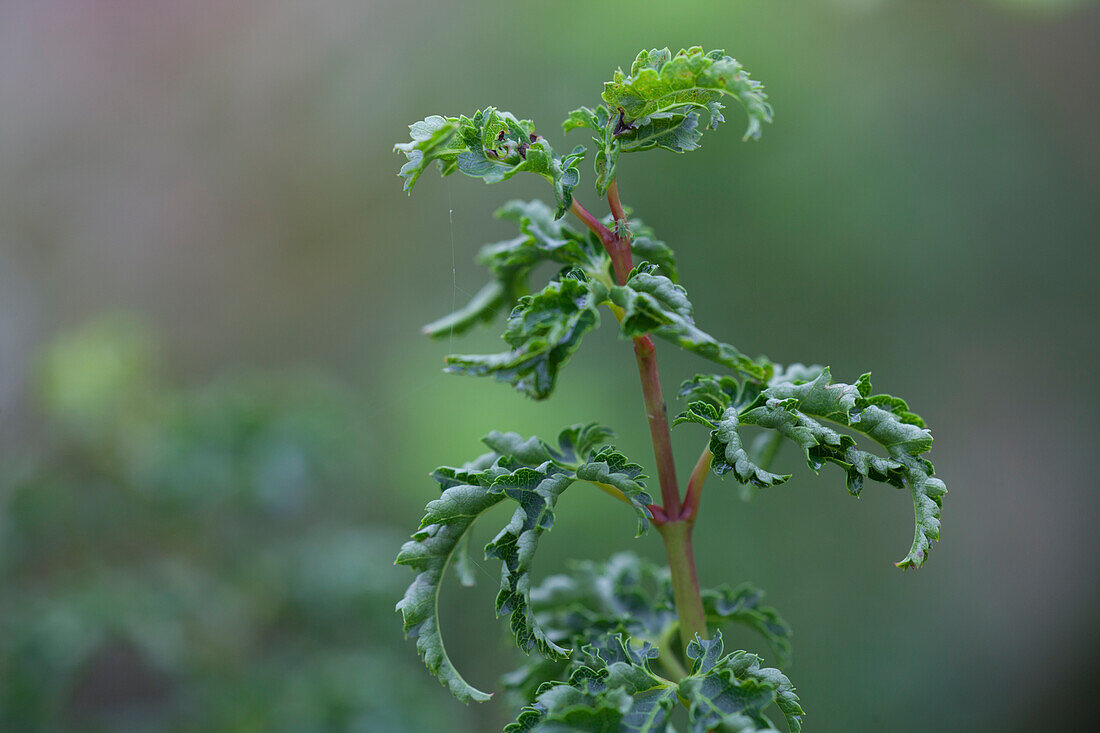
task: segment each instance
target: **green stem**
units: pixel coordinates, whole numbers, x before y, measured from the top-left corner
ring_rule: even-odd
[[[681,646],[685,647],[697,635],[707,639],[706,619],[699,588],[691,540],[693,523],[689,521],[671,521],[658,527],[664,543],[671,573],[674,600],[680,624]]]

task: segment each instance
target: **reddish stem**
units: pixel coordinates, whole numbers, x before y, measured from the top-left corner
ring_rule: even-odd
[[[684,498],[682,511],[679,518],[684,521],[694,522],[698,511],[702,486],[712,466],[713,455],[707,446],[700,456],[689,479]]]
[[[640,375],[645,406],[654,452],[664,512],[669,518],[674,520],[680,516],[681,504],[665,403],[663,397],[653,343],[650,336],[634,337],[634,349]]]
[[[609,205],[616,222],[625,221],[626,217],[625,210],[621,203],[618,192],[617,185],[617,180],[612,180],[607,191],[607,197]]]
[[[593,215],[589,212],[574,198],[571,205],[570,210],[582,223],[599,237],[605,248],[614,240],[614,233],[604,225]]]

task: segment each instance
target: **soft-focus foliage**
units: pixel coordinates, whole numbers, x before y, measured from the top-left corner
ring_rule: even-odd
[[[314,377],[241,373],[195,388],[174,388],[155,369],[163,354],[135,320],[113,317],[56,339],[39,362],[39,386],[52,439],[47,449],[23,459],[8,456],[0,481],[0,728],[13,731],[78,730],[190,731],[211,730],[346,730],[375,731],[455,729],[454,722],[418,702],[426,681],[364,620],[388,612],[403,580],[399,570],[389,567],[397,534],[373,521],[362,500],[364,431],[358,408],[343,391]]]

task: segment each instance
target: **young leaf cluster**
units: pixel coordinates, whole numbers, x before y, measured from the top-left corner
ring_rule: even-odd
[[[556,217],[561,217],[571,206],[573,189],[579,184],[580,176],[576,164],[585,156],[585,147],[578,146],[568,154],[558,156],[545,138],[537,134],[530,120],[520,120],[510,113],[488,107],[472,116],[448,117],[433,115],[410,125],[411,142],[395,144],[395,150],[404,154],[408,160],[398,173],[405,181],[405,190],[411,192],[420,176],[434,160],[438,163],[441,175],[447,176],[457,171],[492,184],[507,180],[521,172],[537,173],[551,183],[557,204]]]
[[[679,153],[696,150],[703,133],[699,115],[706,114],[706,129],[715,131],[724,120],[722,99],[731,98],[743,106],[749,120],[744,139],[760,138],[763,123],[771,123],[772,111],[761,83],[752,79],[737,61],[720,50],[705,52],[699,46],[673,53],[667,48],[640,52],[627,75],[620,67],[605,85],[602,104],[595,108],[581,107],[571,112],[563,125],[565,132],[584,127],[593,132],[597,192],[602,196],[616,176],[619,156],[624,153],[638,152],[659,148]]]

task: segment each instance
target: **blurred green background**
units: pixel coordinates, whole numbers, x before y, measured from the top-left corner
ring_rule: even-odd
[[[441,375],[438,365],[449,344],[422,342],[416,329],[483,283],[471,257],[481,244],[513,235],[488,215],[505,199],[549,195],[537,179],[489,188],[468,179],[425,176],[411,201],[402,193],[392,148],[413,120],[496,105],[532,119],[562,148],[586,141],[557,133],[567,110],[597,101],[602,81],[644,46],[724,47],[767,85],[777,116],[759,143],[740,143],[738,113],[695,154],[630,156],[620,167],[622,197],[674,247],[701,326],[750,353],[830,365],[842,380],[872,368],[878,389],[904,396],[934,427],[937,472],[948,483],[942,541],[923,570],[903,574],[891,567],[909,545],[912,510],[906,495],[874,484],[856,502],[833,471],[813,479],[789,449],[780,459],[797,479],[743,504],[732,481],[709,483],[696,541],[702,583],[754,581],[796,629],[793,667],[811,731],[1025,731],[1083,727],[1095,717],[1091,682],[1100,670],[1095,389],[1098,265],[1100,6],[1069,0],[767,0],[708,2],[405,3],[334,0],[308,2],[24,1],[0,4],[0,730],[494,731],[514,712],[504,699],[465,709],[427,675],[391,608],[412,576],[390,562],[436,490],[426,472],[476,456],[479,436],[494,428],[553,436],[562,425],[598,418],[620,431],[619,445],[643,461],[650,455],[629,349],[607,327],[588,339],[549,404],[527,402],[501,384]],[[603,557],[625,547],[659,559],[657,537],[632,540],[633,518],[596,491],[568,495],[538,560],[541,574],[561,570],[565,556]],[[488,688],[515,660],[492,613],[492,567],[481,585],[444,590],[447,645],[470,681]],[[700,365],[667,347],[658,352],[668,392]],[[688,428],[675,437],[682,472],[690,468],[702,436]],[[499,343],[490,328],[454,346],[468,352]],[[595,209],[588,162],[579,198]]]

